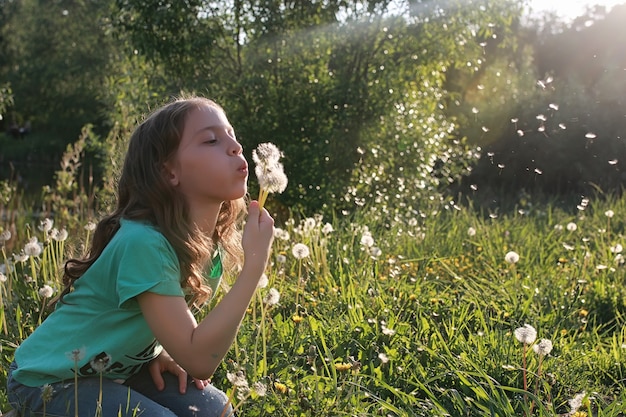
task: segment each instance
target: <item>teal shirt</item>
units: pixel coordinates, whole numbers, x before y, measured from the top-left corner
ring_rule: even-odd
[[[159,355],[162,349],[145,321],[135,296],[147,291],[162,295],[184,297],[180,282],[181,273],[179,263],[173,247],[157,229],[147,224],[123,219],[120,228],[95,262],[75,283],[74,290],[58,303],[55,311],[16,349],[15,358],[18,368],[12,375],[19,382],[28,386],[39,386],[60,381],[73,379],[77,368],[79,376],[96,376],[100,373],[91,367],[91,363],[109,359],[102,377],[124,380],[136,373],[142,365]],[[219,255],[214,258],[208,282],[215,295],[223,272]]]

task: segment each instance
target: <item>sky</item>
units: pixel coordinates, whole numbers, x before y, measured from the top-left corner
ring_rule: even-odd
[[[534,14],[544,11],[556,11],[558,15],[567,19],[572,19],[584,13],[587,6],[591,6],[596,4],[605,5],[608,9],[617,4],[625,4],[626,0],[530,0],[530,6]]]

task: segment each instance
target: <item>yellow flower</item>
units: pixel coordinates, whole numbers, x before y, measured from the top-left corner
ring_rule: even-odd
[[[575,417],[586,417],[589,415],[586,412],[582,411],[577,411],[570,416]]]
[[[339,371],[344,372],[349,370],[353,367],[352,366],[351,364],[341,363],[336,363],[335,365],[335,369]]]
[[[273,385],[275,390],[280,393],[282,394],[286,394],[288,392],[288,388],[285,384],[278,382],[274,382]]]
[[[588,310],[584,309],[582,309],[579,312],[579,314],[581,317],[585,317],[589,314]]]
[[[298,324],[303,321],[303,317],[296,314],[292,316],[292,321],[296,324]]]

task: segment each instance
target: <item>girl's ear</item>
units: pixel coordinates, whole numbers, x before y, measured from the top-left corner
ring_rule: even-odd
[[[166,180],[174,187],[178,186],[180,182],[179,179],[178,172],[174,167],[172,163],[168,161],[164,163],[163,168],[163,174]]]

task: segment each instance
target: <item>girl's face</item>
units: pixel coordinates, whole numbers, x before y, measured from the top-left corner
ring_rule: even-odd
[[[181,191],[192,209],[203,209],[207,206],[241,198],[247,193],[248,165],[242,153],[242,148],[237,140],[233,129],[224,113],[221,109],[207,105],[203,105],[190,112],[187,116],[181,139],[174,158],[165,165],[169,176],[170,183]]]

